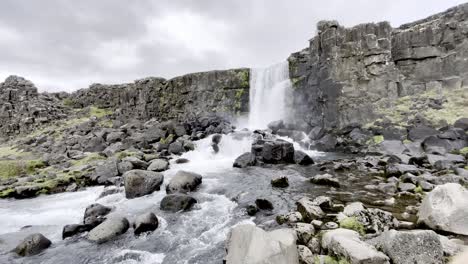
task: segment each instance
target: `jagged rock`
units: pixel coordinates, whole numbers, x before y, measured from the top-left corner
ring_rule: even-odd
[[[151,164],[148,166],[147,170],[153,171],[160,172],[167,170],[169,167],[169,162],[163,159],[154,159],[156,160],[152,160]]]
[[[106,217],[105,216],[110,212],[111,212],[112,208],[96,203],[97,204],[92,204],[88,206],[85,210],[84,216],[83,219],[83,224],[89,226],[94,227],[105,221]]]
[[[354,231],[342,228],[328,231],[323,235],[321,243],[322,247],[330,252],[333,252],[335,255],[342,256],[349,260],[351,264],[362,264],[366,263],[381,264],[390,264],[389,259],[386,255],[381,252],[377,251],[374,247],[366,243],[361,240],[358,233]]]
[[[161,210],[173,212],[177,212],[182,210],[185,211],[189,210],[197,201],[196,199],[188,195],[184,194],[177,193],[175,194],[170,194],[164,197],[161,202],[160,206]]]
[[[41,234],[40,233],[36,233],[28,236],[18,245],[16,247],[14,250],[18,255],[23,256],[30,256],[38,254],[49,247],[52,244],[51,241]]]
[[[294,161],[296,164],[303,165],[307,165],[314,164],[314,162],[311,157],[304,152],[300,150],[295,150],[294,153]]]
[[[227,238],[227,250],[226,263],[231,264],[260,264],[264,263],[275,264],[282,264],[286,263],[291,264],[298,264],[299,257],[295,242],[296,238],[294,231],[290,229],[280,229],[269,232],[267,232],[253,225],[238,225],[232,229]]]
[[[437,135],[438,133],[438,131],[434,129],[427,126],[421,125],[422,126],[417,126],[409,130],[408,135],[408,139],[412,141],[424,140],[426,138],[430,136]]]
[[[168,185],[166,187],[166,193],[168,194],[180,192],[181,193],[185,193],[193,191],[202,183],[202,176],[196,173],[184,171],[178,171],[173,177],[170,181]]]
[[[163,183],[164,177],[161,173],[149,171],[139,170],[132,170],[127,172],[123,175],[125,188],[125,194],[128,199],[135,198],[149,194],[153,193],[155,191],[159,191],[162,183]]]
[[[422,223],[436,230],[441,230],[457,234],[468,235],[468,214],[468,195],[468,191],[459,184],[453,183],[448,183],[435,188],[431,192],[427,193],[422,202],[418,214],[418,222]]]
[[[380,233],[387,230],[398,227],[398,220],[389,212],[376,208],[365,208],[362,203],[358,202],[354,202],[346,206],[343,211],[343,214],[348,217],[354,217],[365,228],[366,232],[376,233]]]
[[[95,242],[99,244],[109,241],[125,233],[129,228],[129,223],[127,219],[123,217],[114,216],[106,220],[102,223],[91,230],[87,236],[88,240]]]
[[[305,197],[296,202],[297,207],[297,211],[299,211],[300,212],[302,216],[304,221],[309,222],[316,219],[319,219],[325,216],[325,214],[320,207],[309,198]]]
[[[76,224],[72,224],[70,225],[66,225],[63,227],[62,234],[62,239],[66,239],[65,238],[74,236],[78,234],[86,232],[92,229],[92,226],[90,225]]]
[[[125,133],[120,131],[110,132],[106,137],[106,141],[111,144],[114,143],[122,141],[125,137]]]
[[[409,192],[413,191],[416,187],[416,185],[411,183],[402,183],[398,184],[398,187],[399,191],[404,192]]]
[[[297,239],[297,243],[303,245],[307,245],[307,244],[314,235],[315,234],[315,230],[313,225],[305,223],[295,223],[292,227],[293,229],[296,233]]]
[[[137,169],[146,170],[148,166],[148,163],[136,157],[131,156],[129,157],[125,157],[123,160],[123,161],[130,162],[133,166],[134,169]]]
[[[284,215],[278,215],[276,218],[277,223],[281,225],[285,223],[287,224],[291,224],[300,222],[304,219],[303,218],[300,212],[291,212]]]
[[[255,205],[248,205],[246,209],[248,215],[250,216],[254,216],[259,210],[259,208]]]
[[[340,184],[338,180],[331,175],[329,174],[324,174],[322,175],[317,175],[311,178],[310,181],[315,184],[320,185],[326,185],[339,188],[340,186]]]
[[[176,142],[178,141],[174,142],[170,144],[168,149],[170,153],[175,154],[177,155],[182,153],[184,150],[183,146],[181,142]]]
[[[305,246],[301,245],[298,245],[299,264],[314,264],[314,258],[313,254],[310,249]]]
[[[391,164],[387,166],[386,171],[386,176],[389,177],[394,177],[392,176],[398,177],[406,173],[416,174],[416,175],[420,173],[420,171],[417,167],[413,165],[399,164]]]
[[[462,118],[458,119],[454,124],[454,127],[462,129],[465,131],[467,131],[468,129],[468,118]]]
[[[294,163],[294,148],[292,143],[286,141],[280,140],[275,141],[266,141],[261,145],[252,146],[252,153],[262,160],[264,162],[269,164],[288,163]]]
[[[271,183],[273,187],[281,188],[285,188],[289,186],[289,182],[287,177],[283,176],[271,180]]]
[[[256,160],[255,155],[250,152],[246,152],[238,157],[236,159],[234,162],[233,167],[242,168],[243,168],[250,166],[254,166],[256,162]]]
[[[274,209],[273,205],[269,200],[265,199],[256,199],[255,202],[256,205],[259,209],[264,210],[272,210]]]
[[[320,240],[316,237],[314,237],[308,242],[307,246],[311,251],[312,254],[320,254],[321,248]]]
[[[109,159],[105,161],[101,164],[97,166],[92,176],[91,177],[92,180],[100,184],[108,184],[109,179],[115,177],[119,175],[118,165],[118,161],[117,158],[109,158]]]
[[[159,224],[158,218],[157,218],[155,214],[150,212],[151,213],[147,213],[137,216],[133,225],[135,235],[139,235],[146,232],[151,232],[157,229]]]
[[[437,234],[431,230],[420,230],[402,231],[390,230],[385,232],[379,237],[378,237],[374,243],[376,247],[390,257],[393,264],[416,264],[439,263],[444,263],[443,252],[442,245]]]

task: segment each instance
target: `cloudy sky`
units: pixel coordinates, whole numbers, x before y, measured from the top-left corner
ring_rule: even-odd
[[[343,25],[350,26],[365,22],[390,21],[393,27],[422,18],[464,2],[459,0],[265,0],[105,0],[0,0],[0,81],[12,74],[23,76],[33,81],[40,90],[56,91],[61,90],[70,91],[85,87],[94,82],[111,83],[131,82],[136,79],[151,76],[172,77],[191,72],[240,67],[263,67],[286,59],[289,54],[307,46],[308,40],[315,34],[316,24],[321,19],[336,19]]]

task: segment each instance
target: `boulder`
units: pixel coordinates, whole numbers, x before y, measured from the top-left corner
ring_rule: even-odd
[[[304,221],[307,222],[321,218],[325,216],[325,214],[320,207],[309,198],[305,197],[304,197],[297,201],[296,203],[297,207],[297,211],[300,212]]]
[[[272,210],[274,209],[273,205],[269,200],[265,199],[256,199],[255,203],[257,207],[261,210]]]
[[[415,264],[444,263],[444,252],[438,235],[433,230],[420,230],[402,231],[390,230],[385,232],[378,238],[376,240],[375,246],[389,257],[394,264]]]
[[[105,216],[110,212],[111,212],[112,208],[96,203],[97,204],[92,204],[88,206],[85,210],[83,221],[83,224],[89,226],[94,227],[102,223],[106,218]]]
[[[448,183],[436,187],[424,197],[418,212],[418,222],[423,223],[433,229],[464,235],[468,235],[468,192],[462,185],[455,183]]]
[[[420,171],[417,167],[413,165],[401,164],[391,164],[386,167],[386,176],[389,177],[394,177],[392,176],[398,177],[406,173],[409,173],[417,175],[421,172]]]
[[[313,177],[310,179],[311,183],[319,185],[325,185],[334,187],[339,188],[340,186],[340,184],[338,180],[331,175],[329,174],[325,174],[321,175],[317,175]]]
[[[259,210],[259,208],[255,205],[248,205],[246,209],[248,215],[250,216],[254,216]]]
[[[297,212],[290,212],[286,214],[282,215],[278,215],[276,218],[277,223],[281,225],[285,223],[289,225],[290,224],[301,222],[303,219],[301,213],[296,211]]]
[[[178,155],[185,151],[184,150],[183,146],[181,142],[180,142],[177,141],[170,144],[168,149],[170,153]]]
[[[362,203],[358,202],[354,202],[344,207],[343,214],[348,217],[354,217],[358,223],[362,224],[366,232],[373,233],[379,233],[398,227],[398,220],[389,212],[376,208],[365,208]]]
[[[420,125],[410,129],[408,133],[408,139],[412,141],[421,141],[430,136],[437,135],[438,133],[438,131],[430,127],[424,125]]]
[[[197,201],[196,199],[188,195],[184,194],[177,193],[175,194],[170,194],[164,197],[161,202],[160,206],[161,210],[168,211],[172,212],[185,211],[189,210]]]
[[[214,134],[212,137],[212,143],[217,145],[221,142],[222,136],[221,134]]]
[[[125,137],[125,133],[124,133],[120,131],[115,131],[117,132],[112,132],[107,135],[106,137],[106,141],[111,144],[114,143],[122,141]]]
[[[66,239],[65,238],[74,236],[78,234],[86,232],[90,230],[91,230],[92,226],[88,225],[78,224],[72,224],[70,225],[66,225],[63,227],[62,234],[62,239]]]
[[[147,170],[151,171],[160,172],[167,170],[169,167],[169,162],[163,159],[156,159],[151,162],[152,163],[148,166]]]
[[[335,255],[341,256],[347,259],[352,264],[364,264],[368,263],[377,264],[389,264],[389,258],[383,253],[378,251],[372,246],[362,241],[358,233],[352,230],[339,228],[334,230],[328,231],[323,235],[321,243],[322,247]]]
[[[109,241],[125,233],[129,228],[129,223],[127,219],[123,217],[114,216],[105,220],[105,221],[91,230],[88,235],[87,238],[91,241],[95,242],[99,244]]]
[[[314,256],[311,250],[307,247],[303,245],[298,245],[299,264],[314,264]]]
[[[285,127],[283,120],[276,120],[278,121],[273,121],[268,124],[267,127],[272,130],[272,133],[276,134],[278,130],[286,128]]]
[[[166,187],[166,193],[168,194],[180,192],[178,193],[185,193],[193,191],[202,183],[202,176],[196,173],[184,171],[178,171],[170,181],[168,185]]]
[[[454,122],[454,127],[462,129],[465,131],[468,131],[468,118],[461,118]]]
[[[271,180],[271,185],[274,187],[281,188],[285,188],[289,186],[289,182],[287,177],[283,176],[276,178]]]
[[[449,152],[453,149],[448,139],[442,139],[436,136],[430,136],[426,138],[422,141],[422,146],[426,153],[440,155],[444,155]]]
[[[117,158],[110,158],[97,166],[92,176],[91,175],[91,179],[99,184],[109,184],[108,180],[119,175],[118,165],[118,161]]]
[[[307,165],[314,164],[314,162],[311,157],[304,152],[300,150],[295,150],[294,153],[294,161],[296,164],[303,165]]]
[[[124,158],[123,161],[130,162],[133,166],[134,169],[139,169],[146,170],[148,166],[148,163],[138,158],[133,156],[129,156]]]
[[[290,229],[280,229],[268,232],[265,231],[253,225],[238,225],[232,229],[227,238],[227,249],[226,264],[286,264],[298,264],[298,251],[296,245],[296,239],[295,232]]]
[[[130,199],[142,196],[153,193],[155,191],[159,191],[160,187],[163,182],[164,177],[161,173],[149,171],[139,170],[132,170],[127,172],[123,175],[124,181],[125,190],[126,198]]]
[[[315,229],[313,225],[312,224],[304,223],[294,223],[292,227],[295,232],[296,232],[297,238],[297,242],[298,244],[307,245],[307,244],[314,235],[315,233]]]
[[[263,145],[261,145],[261,151],[259,152],[259,156],[263,162],[268,164],[289,163],[294,163],[294,148],[292,143],[282,140],[276,140],[274,141],[265,141]]]
[[[135,235],[139,235],[146,232],[151,232],[157,229],[159,224],[159,223],[158,219],[154,213],[150,212],[137,216],[133,225]]]
[[[238,157],[236,159],[234,162],[233,167],[242,168],[244,168],[250,166],[254,166],[256,162],[256,158],[255,155],[250,152],[246,152]]]
[[[30,256],[38,254],[49,247],[52,244],[51,241],[41,234],[40,233],[36,233],[28,236],[18,245],[16,247],[14,250],[18,255],[23,256]]]

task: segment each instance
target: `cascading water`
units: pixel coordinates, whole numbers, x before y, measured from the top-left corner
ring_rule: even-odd
[[[287,61],[265,68],[251,69],[250,88],[250,109],[247,128],[252,129],[262,129],[267,128],[268,123],[272,121],[283,119],[286,117],[285,101],[287,89],[291,87],[291,83],[289,77],[289,65]]]

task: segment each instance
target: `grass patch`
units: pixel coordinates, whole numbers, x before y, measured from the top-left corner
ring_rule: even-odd
[[[80,166],[88,164],[94,161],[105,160],[106,158],[98,153],[90,153],[90,154],[83,158],[78,160],[75,160],[71,162],[73,166]]]
[[[366,142],[369,145],[377,145],[383,142],[384,140],[384,136],[382,135],[377,135],[375,136],[374,136]]]
[[[468,147],[465,147],[459,150],[459,154],[463,155],[467,155],[468,153]]]
[[[25,152],[24,152],[13,147],[7,146],[9,147],[0,147],[0,158],[11,157],[21,157],[29,154],[31,153]]]
[[[10,188],[6,189],[2,191],[0,191],[0,198],[6,198],[11,196],[15,191],[15,189],[13,188]]]
[[[90,107],[89,115],[92,116],[99,118],[101,118],[105,116],[111,115],[113,112],[111,110],[98,108],[93,106]]]
[[[361,235],[364,235],[365,233],[365,229],[362,223],[359,222],[356,217],[349,217],[342,219],[339,223],[340,227],[343,228],[353,230],[357,232]]]
[[[418,185],[413,191],[414,191],[414,193],[424,194],[424,192],[421,186]]]
[[[323,263],[326,264],[350,264],[346,259],[338,257],[330,256],[329,257],[328,255],[323,258]],[[314,259],[314,264],[320,264],[320,258],[319,256],[315,256]]]
[[[17,177],[23,175],[30,174],[34,174],[40,169],[45,167],[47,165],[41,160],[0,160],[0,178],[10,178]]]
[[[71,107],[73,105],[73,101],[69,98],[65,98],[62,102],[64,106]]]

